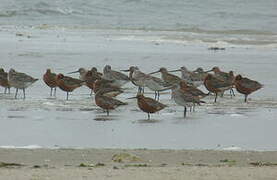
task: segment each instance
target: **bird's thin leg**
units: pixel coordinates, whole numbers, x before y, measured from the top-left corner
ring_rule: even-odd
[[[93,93],[93,90],[91,90],[90,95],[91,97]]]
[[[216,103],[218,94],[217,95],[217,91],[215,94],[215,98],[214,102]]]
[[[157,94],[156,90],[155,92],[155,98],[154,98],[156,101]]]
[[[109,116],[109,110],[107,108],[107,116]]]
[[[184,106],[184,119],[186,116],[187,108],[188,107]]]
[[[68,100],[69,94],[69,92],[67,92],[67,96],[66,100]]]
[[[231,88],[232,95],[235,96],[235,94],[233,88]]]
[[[52,96],[52,94],[53,88],[51,86],[50,90],[51,88],[50,92],[50,96]]]
[[[17,99],[18,89],[19,88],[16,88],[15,99]]]
[[[56,96],[56,86],[54,89],[54,96]]]
[[[8,87],[8,92],[10,95],[10,87]]]
[[[25,93],[25,88],[23,88],[23,99],[25,99],[26,98]]]
[[[7,88],[5,88],[4,93],[5,94],[6,94]]]
[[[150,120],[150,113],[148,113],[148,120]]]
[[[195,112],[195,102],[193,105],[193,112]]]
[[[190,112],[192,112],[192,106],[190,106]]]
[[[144,87],[142,87],[142,92],[144,95]]]
[[[244,100],[246,104],[247,102],[247,95],[245,95],[245,100]]]
[[[161,92],[157,91],[157,99],[159,102],[160,93]]]

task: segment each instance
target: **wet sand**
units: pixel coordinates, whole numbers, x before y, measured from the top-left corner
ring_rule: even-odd
[[[277,176],[277,151],[262,152],[248,151],[231,151],[193,150],[157,150],[137,149],[133,150],[119,149],[0,149],[0,179],[10,180],[15,179],[27,180],[28,179],[57,179],[62,180],[70,179],[74,180],[79,179],[136,179],[166,179],[206,179],[210,180],[219,179],[225,180],[240,179],[263,179],[274,180]],[[14,165],[6,164],[2,163],[14,163]]]

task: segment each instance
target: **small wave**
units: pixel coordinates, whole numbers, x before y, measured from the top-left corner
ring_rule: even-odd
[[[244,150],[240,147],[232,146],[231,147],[227,147],[222,149],[222,150],[227,151],[242,151]]]
[[[0,148],[7,149],[40,149],[44,147],[37,145],[28,145],[26,146],[0,146]]]
[[[16,14],[16,11],[5,11],[1,12],[0,10],[0,18],[3,17],[11,17],[16,16],[17,12]]]

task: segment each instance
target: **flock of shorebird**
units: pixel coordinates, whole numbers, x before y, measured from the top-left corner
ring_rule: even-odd
[[[66,99],[68,100],[69,96],[69,92],[73,91],[77,88],[85,85],[91,90],[91,94],[95,93],[95,104],[105,110],[109,116],[109,111],[114,109],[122,105],[126,105],[128,104],[113,98],[123,92],[122,86],[129,82],[138,87],[138,92],[136,96],[127,99],[137,99],[137,104],[140,109],[148,114],[148,119],[150,119],[150,113],[154,113],[163,109],[167,106],[159,102],[160,92],[162,91],[171,90],[171,96],[177,105],[184,107],[184,117],[186,117],[187,107],[194,110],[195,105],[199,105],[206,102],[200,100],[210,94],[214,94],[215,96],[214,102],[216,102],[219,95],[222,97],[225,91],[230,91],[231,97],[235,95],[233,88],[236,88],[237,91],[245,96],[244,102],[247,102],[248,95],[257,90],[263,87],[259,82],[238,75],[234,75],[233,71],[227,72],[223,72],[217,66],[208,71],[204,71],[201,67],[193,71],[190,71],[184,66],[176,70],[169,71],[165,68],[161,68],[157,71],[148,74],[144,73],[136,66],[132,66],[125,70],[117,71],[112,70],[111,65],[106,65],[101,73],[94,67],[89,70],[81,68],[76,71],[71,72],[68,74],[76,73],[80,74],[79,79],[74,78],[61,74],[55,74],[48,68],[43,76],[44,81],[51,89],[50,96],[56,96],[56,88],[58,87],[67,93]],[[0,85],[5,88],[5,93],[10,93],[10,88],[13,87],[16,89],[15,96],[16,99],[19,89],[23,90],[24,100],[25,98],[25,89],[38,80],[24,73],[18,72],[11,68],[8,73],[3,70],[5,69],[0,68]],[[143,96],[145,87],[156,93],[154,98],[147,97]],[[203,84],[210,93],[207,94],[197,88]],[[175,75],[169,72],[176,72],[181,71],[181,77]],[[161,78],[159,78],[151,75],[157,73],[161,73]],[[130,72],[128,76],[121,72],[128,72]],[[212,71],[214,73],[208,73]]]

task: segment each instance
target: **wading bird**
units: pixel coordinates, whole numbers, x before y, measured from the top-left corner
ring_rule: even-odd
[[[13,69],[10,69],[8,75],[8,79],[10,86],[16,88],[15,98],[17,98],[18,90],[18,89],[22,89],[24,97],[23,96],[24,100],[26,98],[25,93],[25,89],[30,86],[35,82],[38,80],[24,73],[18,72]]]
[[[147,97],[146,97],[142,94],[138,93],[137,96],[129,98],[127,99],[132,99],[136,98],[137,100],[138,107],[144,112],[146,112],[148,115],[148,120],[150,120],[150,113],[155,113],[163,109],[167,106],[151,98]]]
[[[56,94],[56,87],[58,86],[56,80],[56,74],[51,72],[51,70],[49,69],[47,69],[45,74],[43,76],[43,80],[47,86],[49,86],[51,90],[50,91],[50,96],[52,96],[53,90],[54,88],[54,97]]]
[[[238,92],[245,95],[245,97],[244,101],[247,102],[247,99],[248,95],[262,88],[264,86],[258,82],[244,77],[244,79],[241,75],[237,75],[235,78],[235,86]]]

